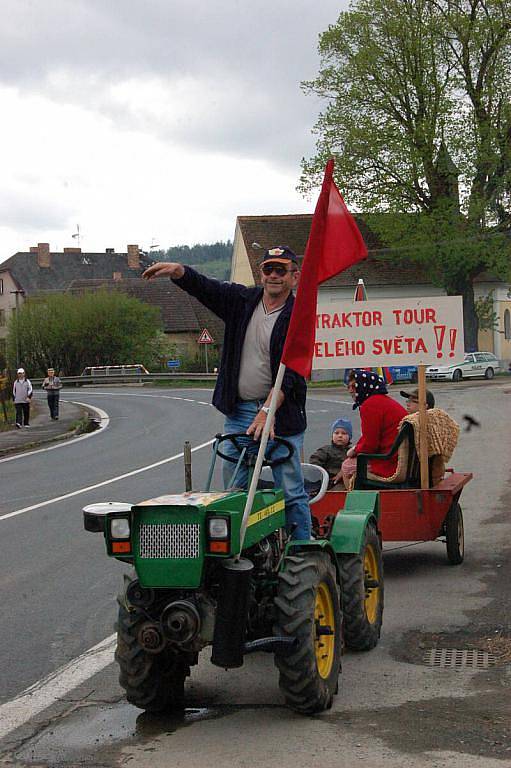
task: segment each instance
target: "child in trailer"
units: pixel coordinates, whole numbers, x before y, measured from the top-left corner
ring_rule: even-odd
[[[351,420],[340,418],[333,422],[331,429],[331,443],[317,449],[310,457],[310,463],[316,465],[323,467],[329,474],[329,489],[336,487],[340,490],[344,489],[341,467],[347,456],[347,451],[351,442],[352,436],[352,427]]]

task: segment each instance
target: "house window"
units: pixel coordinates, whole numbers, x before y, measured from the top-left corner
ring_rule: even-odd
[[[504,334],[506,340],[511,340],[511,314],[509,309],[506,309],[504,313]]]
[[[1,327],[5,326],[6,320],[6,314],[4,309],[0,309],[0,327]]]
[[[3,279],[0,279],[0,295],[3,295],[4,290],[3,285]]]

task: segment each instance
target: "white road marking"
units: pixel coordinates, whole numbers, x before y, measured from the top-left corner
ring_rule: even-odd
[[[24,452],[11,456],[0,459],[0,463],[21,459],[37,454],[69,446],[79,441],[98,436],[105,429],[109,426],[110,418],[108,414],[102,409],[96,406],[76,401],[65,400],[62,402],[70,402],[85,407],[98,414],[101,420],[100,428],[94,431],[78,437],[67,439],[50,446],[42,448]]]
[[[150,470],[183,457],[183,452],[151,464],[109,479],[100,482],[39,503],[5,514],[0,517],[0,521],[8,519],[61,501],[113,483],[118,481]],[[192,453],[212,444],[214,441],[214,438],[193,448]]]
[[[114,648],[117,635],[113,634],[67,664],[25,690],[15,698],[0,706],[0,740],[12,731],[28,722],[29,720],[106,667],[114,661]]]
[[[348,401],[336,400],[331,399],[308,396],[308,401],[313,400],[315,400],[321,402],[325,402],[338,404],[349,405],[353,405],[353,400]]]

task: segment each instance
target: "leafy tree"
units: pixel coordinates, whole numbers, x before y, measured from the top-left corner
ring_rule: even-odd
[[[307,192],[318,183],[327,157],[335,156],[338,181],[350,203],[373,216],[367,219],[393,251],[392,258],[413,258],[425,266],[432,281],[444,287],[447,293],[463,295],[466,349],[477,348],[478,323],[473,290],[474,279],[488,269],[504,277],[509,274],[509,238],[511,223],[511,0],[356,0],[320,38],[321,69],[316,79],[303,84],[306,91],[314,92],[329,102],[314,128],[318,138],[316,156],[302,163],[301,191]]]
[[[11,319],[8,330],[7,353],[10,366],[14,368],[16,357],[16,340],[18,336],[22,364],[33,375],[42,375],[50,365],[66,375],[78,375],[86,366],[140,363],[151,369],[158,357],[158,332],[161,326],[159,310],[120,292],[98,291],[80,295],[66,294],[45,295],[28,299]]]
[[[233,243],[228,240],[227,242],[219,241],[212,244],[196,244],[192,246],[184,245],[169,247],[162,256],[162,260],[181,262],[196,267],[206,275],[220,279],[226,280],[229,276],[231,265]]]
[[[479,328],[483,330],[492,330],[498,326],[498,316],[493,307],[493,290],[487,296],[476,299],[475,303],[475,307],[478,318]]]

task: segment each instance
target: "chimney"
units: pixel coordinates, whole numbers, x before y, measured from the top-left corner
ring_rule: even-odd
[[[136,270],[140,270],[140,262],[139,249],[138,245],[132,245],[127,245],[127,258],[128,268]]]
[[[29,248],[30,253],[38,253],[38,249],[37,246],[30,246],[30,250]]]
[[[40,268],[51,268],[51,258],[50,251],[48,243],[38,243],[37,248],[37,263]]]
[[[79,247],[64,247],[63,252],[66,253],[81,253],[81,248]]]
[[[122,273],[118,271],[114,271],[113,274],[113,280],[116,281],[121,281],[122,279]]]
[[[115,253],[115,249],[113,248],[106,248],[105,251],[106,254],[111,254]]]

